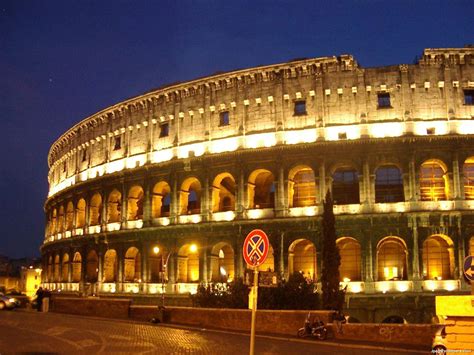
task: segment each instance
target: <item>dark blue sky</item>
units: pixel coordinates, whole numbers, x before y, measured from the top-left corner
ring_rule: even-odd
[[[461,47],[474,41],[474,9],[472,1],[414,1],[315,1],[213,1],[78,1],[44,1],[0,0],[0,120],[2,128],[0,146],[0,229],[1,233],[0,254],[17,257],[38,255],[44,232],[43,206],[47,193],[47,153],[52,142],[73,125],[87,116],[117,102],[168,83],[187,80],[216,72],[281,62],[296,58],[351,54],[365,67],[409,63],[427,47]]]

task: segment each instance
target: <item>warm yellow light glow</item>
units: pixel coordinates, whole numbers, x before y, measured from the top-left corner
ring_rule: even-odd
[[[233,211],[227,211],[225,212],[219,212],[213,213],[212,218],[213,221],[231,221],[235,219],[235,212]]]
[[[211,153],[219,153],[237,150],[239,145],[239,140],[238,136],[233,138],[222,139],[211,141],[210,144],[210,149],[209,149]]]
[[[120,230],[121,224],[120,222],[116,222],[112,223],[108,223],[107,226],[107,231],[116,231]],[[95,226],[98,227],[100,228],[100,226]],[[100,232],[100,229],[99,230]]]
[[[373,123],[368,125],[369,136],[376,138],[395,137],[402,136],[404,132],[404,128],[403,123],[399,122],[392,122],[388,123]]]
[[[152,163],[158,163],[171,160],[173,157],[173,150],[171,149],[166,149],[162,150],[156,151],[152,153],[152,157],[151,159]]]
[[[270,147],[275,145],[276,144],[276,140],[275,133],[264,133],[262,134],[257,134],[246,136],[245,141],[245,148],[249,148]]]
[[[123,170],[125,166],[125,161],[124,159],[120,159],[120,160],[113,161],[108,163],[106,166],[106,173],[109,174]]]
[[[308,130],[288,131],[284,132],[284,139],[287,145],[288,144],[293,144],[304,143],[315,142],[317,138],[317,133],[316,129],[306,129]]]
[[[253,209],[251,210],[247,210],[247,214],[248,218],[253,219],[258,219],[263,217],[264,211],[261,209]]]
[[[402,292],[406,292],[409,288],[409,286],[407,282],[400,281],[396,283],[396,287],[398,291]]]
[[[128,169],[132,169],[137,167],[142,166],[146,163],[146,154],[142,154],[134,156],[133,156],[126,159],[126,168]]]
[[[424,136],[428,135],[430,133],[428,133],[430,129],[434,129],[434,133],[431,134],[436,135],[444,135],[449,133],[448,121],[422,121],[418,122],[414,122],[414,133],[415,135]]]
[[[162,217],[157,219],[159,225],[166,226],[170,224],[170,219],[167,217]]]
[[[346,277],[344,277],[343,280],[344,283],[347,283],[351,281],[351,279]]]
[[[143,220],[140,219],[140,220],[127,221],[127,229],[139,229],[143,227]]]
[[[197,245],[195,244],[191,244],[189,248],[189,251],[193,253],[195,253],[197,250]]]
[[[155,255],[159,253],[160,249],[158,246],[156,246],[153,248],[153,252]]]

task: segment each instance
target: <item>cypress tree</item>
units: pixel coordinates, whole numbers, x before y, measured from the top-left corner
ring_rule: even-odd
[[[322,275],[321,279],[322,287],[322,305],[324,309],[341,310],[344,302],[344,292],[339,290],[340,276],[339,272],[340,260],[339,250],[336,244],[336,239],[335,218],[333,208],[333,201],[330,191],[328,191],[323,205],[322,234],[323,243],[322,248]]]

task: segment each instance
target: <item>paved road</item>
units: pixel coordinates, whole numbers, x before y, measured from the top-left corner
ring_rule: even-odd
[[[248,353],[249,345],[249,336],[244,334],[198,329],[180,329],[171,327],[133,322],[85,317],[52,313],[41,313],[30,311],[16,310],[14,311],[0,311],[0,354],[25,352],[32,353],[86,353],[90,354],[99,353],[183,354],[207,354],[244,355]],[[388,354],[394,351],[369,348],[363,346],[350,348],[322,342],[294,339],[282,339],[270,337],[256,337],[256,354],[358,354]]]

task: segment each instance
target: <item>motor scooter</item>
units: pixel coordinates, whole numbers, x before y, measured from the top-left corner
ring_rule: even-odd
[[[325,340],[327,337],[327,329],[324,324],[320,319],[316,317],[312,322],[311,317],[310,311],[307,316],[303,327],[299,329],[297,333],[298,337],[302,338],[307,337],[314,337],[319,340]]]

